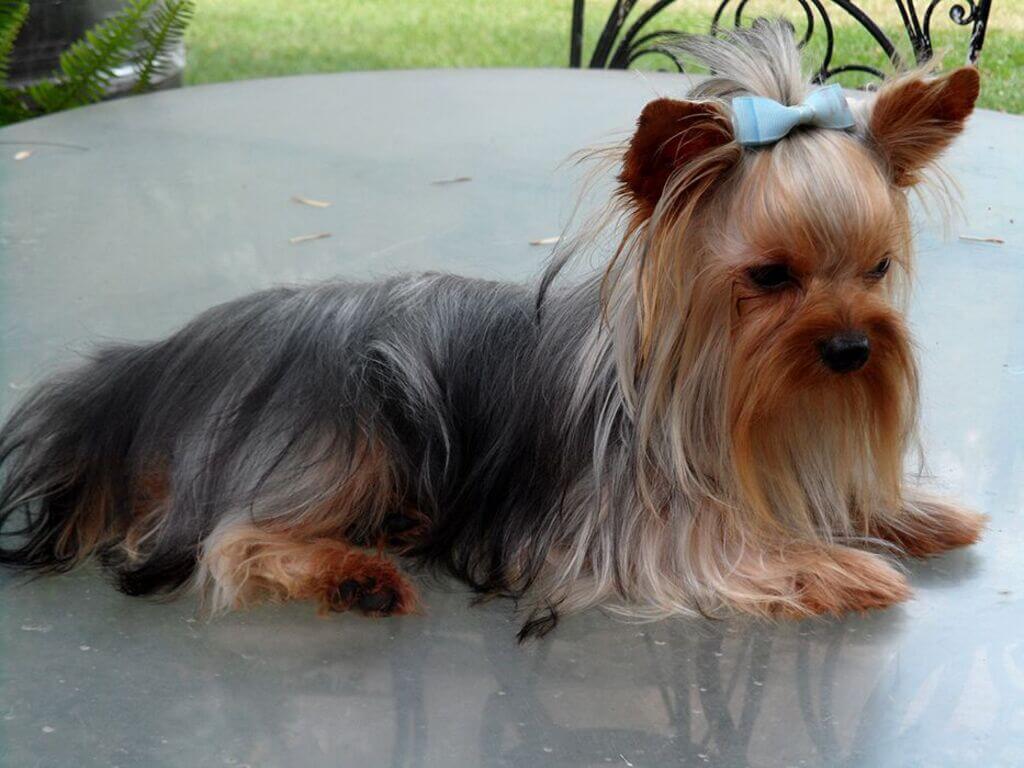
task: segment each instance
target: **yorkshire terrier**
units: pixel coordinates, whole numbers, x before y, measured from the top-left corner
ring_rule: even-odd
[[[600,604],[632,618],[735,611],[766,617],[804,617],[892,606],[911,594],[894,556],[927,557],[977,540],[984,517],[918,491],[904,479],[904,461],[914,447],[918,377],[903,308],[913,261],[908,196],[962,129],[979,93],[979,73],[969,66],[938,77],[917,70],[890,79],[852,106],[838,89],[811,86],[789,28],[776,22],[716,38],[686,38],[679,45],[713,72],[682,100],[660,98],[644,107],[633,136],[617,150],[618,185],[606,222],[619,243],[598,271],[570,279],[562,255],[533,287],[435,274],[271,289],[210,309],[163,342],[104,347],[87,364],[44,382],[12,413],[0,433],[2,564],[25,570],[62,571],[95,556],[131,596],[196,589],[213,612],[267,600],[312,599],[323,609],[386,616],[417,610],[417,592],[400,563],[451,572],[483,596],[510,596],[525,609],[522,637],[550,630],[559,614]]]

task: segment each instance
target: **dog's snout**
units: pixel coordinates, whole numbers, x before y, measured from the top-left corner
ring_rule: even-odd
[[[870,355],[870,343],[868,338],[864,333],[856,331],[844,331],[822,341],[819,346],[821,359],[828,368],[837,373],[849,373],[860,369],[865,365]]]

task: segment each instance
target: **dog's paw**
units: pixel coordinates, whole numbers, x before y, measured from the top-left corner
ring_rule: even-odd
[[[876,523],[872,532],[877,538],[894,543],[908,556],[922,558],[933,556],[954,549],[972,545],[980,539],[988,520],[986,516],[937,499],[914,500],[895,520]]]
[[[814,565],[798,572],[795,581],[795,604],[786,605],[781,612],[785,616],[796,618],[818,615],[830,615],[839,616],[847,613],[886,608],[905,601],[911,596],[911,590],[904,575],[890,565],[882,558],[873,554],[844,548],[830,550]]]
[[[355,609],[368,616],[381,617],[407,614],[415,608],[415,593],[401,573],[388,561],[378,558],[366,557],[348,565],[342,573],[336,575],[325,587],[322,607],[329,612],[341,612]]]

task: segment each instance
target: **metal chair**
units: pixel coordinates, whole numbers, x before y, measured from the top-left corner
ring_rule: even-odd
[[[640,57],[656,54],[668,57],[679,70],[683,71],[683,63],[660,47],[658,43],[680,33],[667,29],[648,30],[648,25],[677,0],[657,0],[630,22],[629,18],[638,0],[616,0],[587,64],[589,68],[627,69]],[[805,31],[800,45],[805,45],[813,36],[819,23],[825,37],[825,53],[815,76],[816,82],[824,82],[842,72],[859,72],[881,78],[883,74],[878,68],[862,63],[833,64],[835,29],[829,15],[843,13],[855,20],[877,43],[888,59],[898,68],[904,63],[893,40],[852,0],[793,0],[788,7],[797,6],[805,18]],[[992,0],[922,0],[923,12],[919,12],[915,0],[893,0],[898,9],[917,63],[923,63],[933,56],[931,28],[934,15],[940,5],[950,4],[948,15],[953,24],[970,28],[967,62],[973,64],[978,60],[983,46]],[[584,21],[585,0],[573,0],[569,66],[583,67]],[[731,12],[733,26],[744,24],[744,13],[749,0],[721,0],[710,25],[712,35],[729,22],[723,22]]]

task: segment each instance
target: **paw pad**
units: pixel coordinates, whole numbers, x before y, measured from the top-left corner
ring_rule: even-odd
[[[332,611],[346,611],[354,608],[367,615],[376,616],[387,616],[399,612],[404,612],[404,602],[399,590],[373,576],[347,578],[341,581],[327,595],[328,608]]]

